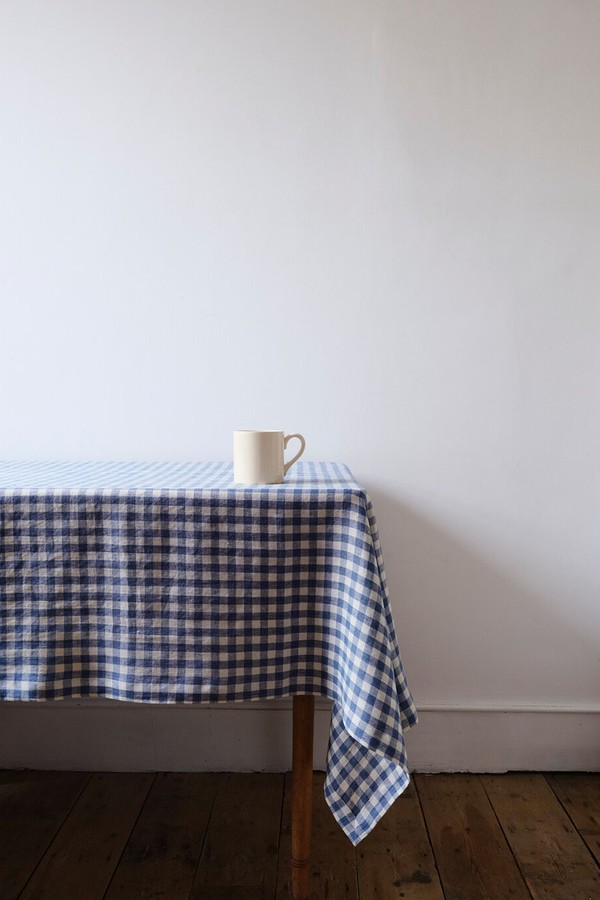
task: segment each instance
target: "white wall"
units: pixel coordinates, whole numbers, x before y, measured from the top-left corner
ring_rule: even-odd
[[[401,649],[418,707],[600,711],[600,253],[600,6],[592,0],[413,1],[403,0],[94,0],[4,0],[0,6],[0,246],[2,455],[11,458],[228,458],[234,427],[280,427],[305,433],[311,458],[345,460],[371,492],[379,520]],[[583,728],[573,730],[573,768],[590,755],[578,742]],[[431,739],[426,766],[449,765],[442,740],[435,762]]]

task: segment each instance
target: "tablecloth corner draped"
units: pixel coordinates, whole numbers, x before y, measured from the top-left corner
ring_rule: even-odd
[[[0,462],[0,700],[48,700],[75,697],[101,697],[144,702],[185,703],[263,699],[306,693],[333,699],[325,794],[334,816],[352,841],[358,844],[407,785],[409,779],[403,732],[418,720],[406,682],[390,608],[380,543],[372,503],[345,465],[302,461],[292,468],[283,485],[245,486],[235,484],[229,463],[112,463]]]

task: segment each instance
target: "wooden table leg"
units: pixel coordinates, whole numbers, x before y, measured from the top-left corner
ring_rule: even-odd
[[[309,695],[298,695],[293,697],[293,748],[292,771],[291,872],[291,888],[292,900],[308,900],[310,888],[310,853],[312,822],[313,741],[314,717],[314,697]]]

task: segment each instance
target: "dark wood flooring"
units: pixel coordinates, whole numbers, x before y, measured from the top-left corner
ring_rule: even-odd
[[[0,900],[118,900],[283,900],[288,897],[290,776],[249,774],[138,774],[0,771]],[[343,835],[323,802],[321,773],[314,776],[313,900],[519,900],[532,897],[547,900],[600,900],[600,775],[519,773],[500,775],[415,775],[411,786],[356,850]]]

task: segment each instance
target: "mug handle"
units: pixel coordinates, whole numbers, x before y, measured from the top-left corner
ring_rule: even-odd
[[[288,443],[291,439],[295,438],[299,439],[301,443],[301,447],[298,453],[288,462],[284,464],[284,476],[293,464],[300,458],[304,451],[306,446],[304,437],[300,434],[297,433],[284,436],[284,451],[287,447]]]

